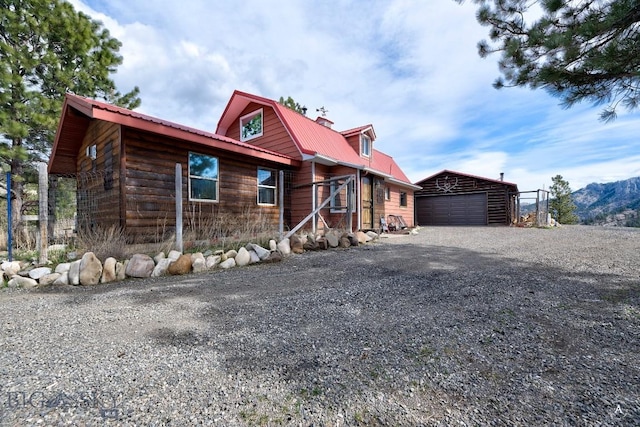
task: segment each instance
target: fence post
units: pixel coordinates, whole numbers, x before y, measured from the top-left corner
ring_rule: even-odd
[[[284,171],[280,169],[279,174],[279,214],[279,238],[281,241],[284,233]]]
[[[182,168],[180,163],[176,163],[175,170],[175,182],[176,198],[175,196],[176,204],[176,250],[182,253],[183,249],[183,221],[182,186]]]
[[[11,263],[12,259],[12,226],[13,228],[12,219],[12,209],[11,204],[12,206],[11,195],[11,172],[6,172],[7,184],[7,204],[8,226],[7,240],[8,250],[8,259]]]
[[[39,198],[39,214],[40,248],[39,265],[45,265],[48,260],[48,216],[48,180],[47,165],[44,163],[38,163],[39,184],[38,188]]]

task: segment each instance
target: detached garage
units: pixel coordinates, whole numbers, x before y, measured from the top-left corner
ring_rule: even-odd
[[[500,180],[496,180],[445,170],[416,183],[423,189],[415,191],[416,224],[425,226],[444,225],[452,226],[509,225],[516,219],[516,202],[518,191],[517,185]]]

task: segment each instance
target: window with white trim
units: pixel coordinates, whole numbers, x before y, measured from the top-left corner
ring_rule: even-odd
[[[239,122],[240,130],[240,141],[247,141],[258,137],[263,135],[263,109],[260,109],[253,112],[240,117],[240,124]]]
[[[189,152],[189,199],[197,201],[218,201],[218,182],[219,178],[218,163],[218,158],[212,156],[191,152]]]
[[[257,172],[258,192],[258,205],[276,205],[277,185],[277,172],[274,170],[262,168],[258,168]]]
[[[386,186],[385,189],[385,195],[384,197],[386,201],[389,201],[391,198],[391,191],[390,187]]]
[[[371,153],[371,139],[368,135],[364,134],[361,134],[361,155],[363,156],[370,157]]]

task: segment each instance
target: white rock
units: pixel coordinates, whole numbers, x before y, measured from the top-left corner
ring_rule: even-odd
[[[46,275],[39,278],[39,287],[43,287],[48,286],[52,284],[57,280],[58,280],[61,275],[60,273],[51,273]]]
[[[127,265],[125,271],[126,276],[138,278],[143,278],[150,277],[155,267],[155,263],[151,257],[145,254],[134,254]]]
[[[62,263],[55,267],[55,269],[54,272],[62,274],[64,273],[68,273],[70,268],[71,263]]]
[[[236,266],[236,263],[234,258],[228,258],[228,259],[220,263],[219,266],[220,268],[227,269],[232,268]]]
[[[182,254],[181,252],[175,250],[171,250],[168,255],[167,258],[171,259],[173,261],[177,260]]]
[[[154,268],[151,274],[151,277],[157,277],[164,276],[168,274],[167,271],[169,266],[173,261],[169,258],[162,258],[164,259],[160,259]]]
[[[9,279],[8,286],[11,288],[16,288],[33,289],[38,286],[38,282],[35,280],[28,277],[14,276],[10,281]]]
[[[74,285],[79,285],[80,283],[80,266],[81,260],[76,260],[71,263],[68,275],[69,284]]]
[[[112,257],[108,257],[105,261],[103,266],[103,270],[101,279],[101,283],[108,283],[116,281],[116,270],[117,260]]]
[[[251,245],[251,249],[256,252],[256,253],[259,257],[261,261],[262,260],[266,259],[270,255],[270,251],[256,244],[249,244]]]
[[[195,257],[192,262],[192,269],[193,273],[197,273],[202,272],[207,270],[206,262],[205,257],[201,256],[199,257]]]
[[[116,265],[116,280],[119,281],[125,280],[126,276],[126,267],[128,264],[129,260],[125,260],[124,262],[118,262]]]
[[[164,252],[160,252],[155,256],[153,258],[155,263],[157,264],[161,261],[160,260],[167,258],[166,257],[164,253]]]
[[[79,276],[80,284],[85,286],[98,284],[102,275],[103,267],[101,262],[96,256],[93,252],[87,252],[82,256],[80,263],[80,272]]]
[[[376,233],[372,231],[367,231],[366,234],[368,236],[373,240],[374,240],[378,239],[379,235]]]
[[[45,267],[39,267],[33,269],[28,272],[28,276],[34,280],[38,280],[42,277],[46,275],[51,274],[52,271],[51,268]]]
[[[62,272],[64,273],[59,273],[60,275],[53,283],[53,285],[68,285],[69,283],[68,276],[68,272]]]
[[[277,244],[277,249],[283,256],[287,256],[291,254],[290,242],[288,238],[285,239],[284,239],[278,243]]]
[[[277,250],[277,242],[273,239],[272,238],[269,242],[269,247],[272,252]]]
[[[250,264],[259,263],[261,260],[259,256],[254,250],[250,250],[249,252],[250,256]],[[271,253],[270,251],[269,254]]]
[[[20,262],[16,261],[12,261],[12,262],[7,261],[2,263],[2,267],[3,273],[5,277],[10,278],[15,275],[21,270],[21,266]]]
[[[219,265],[221,261],[221,256],[219,255],[212,255],[206,258],[206,265],[207,269],[212,269]]]
[[[249,253],[245,247],[241,247],[237,252],[236,256],[233,258],[235,258],[235,262],[237,266],[245,266],[249,264],[251,260],[251,257]]]
[[[226,252],[225,255],[228,258],[235,258],[238,252],[235,250],[230,250]]]

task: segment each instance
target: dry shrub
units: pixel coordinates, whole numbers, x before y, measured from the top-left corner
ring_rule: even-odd
[[[269,240],[277,236],[277,230],[272,223],[269,216],[265,215],[262,210],[252,206],[244,206],[239,214],[223,211],[216,205],[190,204],[184,220],[184,242],[192,242],[194,247],[201,247],[218,246],[224,249],[236,249],[250,242],[265,245]]]
[[[126,234],[122,227],[113,225],[105,228],[104,227],[82,228],[78,230],[76,241],[77,248],[79,252],[93,252],[97,258],[104,261],[107,257],[113,257],[117,259],[124,259],[128,256]]]

